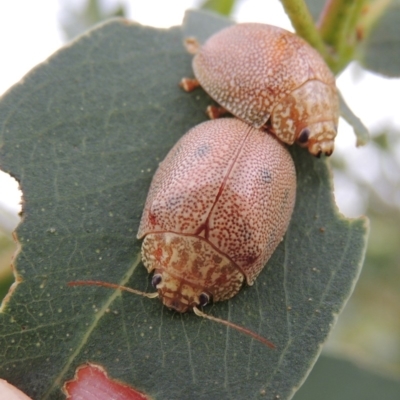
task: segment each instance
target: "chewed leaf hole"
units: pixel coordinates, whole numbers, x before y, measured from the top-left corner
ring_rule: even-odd
[[[99,400],[104,400],[114,398],[129,400],[151,400],[151,398],[128,385],[110,378],[101,366],[89,363],[78,367],[73,380],[67,381],[64,385],[63,390],[69,400],[88,398],[95,398]]]
[[[1,310],[3,306],[2,301],[10,298],[12,292],[16,286],[12,284],[16,281],[13,275],[12,261],[15,256],[18,247],[16,237],[13,238],[13,233],[21,220],[20,216],[21,212],[21,203],[22,193],[20,189],[17,180],[13,178],[8,174],[0,170],[0,254],[0,298]]]

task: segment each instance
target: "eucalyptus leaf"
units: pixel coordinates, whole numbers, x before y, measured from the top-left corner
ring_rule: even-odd
[[[204,9],[209,10],[220,14],[228,16],[231,14],[235,4],[235,0],[206,0],[202,3],[201,8]]]
[[[400,0],[393,0],[382,17],[377,22],[367,39],[361,55],[361,61],[366,68],[372,71],[391,77],[400,77]]]
[[[0,104],[0,167],[20,181],[24,197],[23,220],[15,232],[21,248],[14,265],[19,283],[2,307],[0,315],[0,375],[36,399],[61,399],[63,382],[73,378],[76,367],[90,361],[102,365],[112,379],[118,379],[157,399],[252,399],[263,395],[263,399],[290,399],[307,375],[354,286],[361,269],[366,243],[367,221],[363,218],[348,221],[339,214],[333,200],[331,176],[325,160],[313,158],[307,151],[296,146],[291,147],[298,177],[297,200],[293,217],[286,236],[252,287],[245,287],[235,298],[205,308],[205,312],[241,325],[271,340],[277,347],[274,351],[236,330],[197,317],[192,313],[181,315],[164,308],[160,301],[99,287],[68,287],[68,281],[91,279],[117,283],[145,291],[152,291],[149,277],[140,260],[140,243],[136,238],[141,212],[154,171],[172,146],[188,129],[206,119],[204,111],[210,100],[201,88],[189,94],[178,88],[180,78],[191,75],[191,57],[184,49],[183,38],[189,30],[194,36],[215,28],[215,20],[209,25],[209,16],[199,15],[204,20],[194,28],[159,30],[134,24],[124,20],[113,20],[92,30],[61,50],[31,72],[5,95]]]
[[[325,0],[305,0],[305,2],[315,22],[317,22],[323,9],[326,2]]]
[[[380,371],[374,371],[367,368],[360,362],[356,364],[350,360],[334,357],[330,355],[323,354],[318,360],[313,370],[300,390],[294,396],[293,400],[308,400],[312,399],[335,400],[374,400],[378,399],[387,400],[394,400],[400,398],[400,380],[390,376],[386,376]]]
[[[191,10],[186,12],[184,18],[183,22],[182,27],[183,34],[185,38],[191,37],[195,37],[199,43],[204,43],[210,36],[224,28],[225,28],[234,24],[235,23],[231,20],[214,13],[207,10]],[[191,70],[188,74],[192,74]]]

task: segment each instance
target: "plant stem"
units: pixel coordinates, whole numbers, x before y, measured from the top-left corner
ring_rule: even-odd
[[[312,17],[304,1],[305,0],[280,0],[295,29],[296,33],[304,39],[317,50],[318,50],[328,64],[329,66],[332,62],[331,57],[315,25]]]
[[[355,2],[360,0],[328,0],[321,14],[319,19],[318,24],[319,31],[324,41],[334,47],[338,40],[338,36],[340,36],[342,29],[341,29],[347,20],[347,16],[349,15],[350,11],[354,6]]]
[[[349,62],[352,58],[357,42],[357,32],[356,27],[365,4],[365,0],[328,0],[322,13],[318,24],[322,39],[331,46],[336,56],[336,62],[331,67],[335,73],[340,72]]]
[[[363,12],[358,22],[357,27],[357,31],[359,35],[359,39],[363,40],[369,36],[371,29],[387,10],[388,7],[392,4],[393,0],[375,0],[369,4],[365,8],[365,12]]]

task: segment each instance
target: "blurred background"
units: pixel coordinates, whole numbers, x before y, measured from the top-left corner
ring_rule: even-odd
[[[366,215],[370,218],[371,230],[364,268],[353,295],[348,303],[324,349],[326,353],[343,354],[370,368],[395,377],[400,377],[400,97],[400,79],[389,79],[369,72],[357,63],[353,63],[338,77],[337,84],[349,106],[368,128],[372,136],[371,142],[360,148],[355,147],[356,138],[350,126],[344,120],[340,121],[336,149],[329,161],[333,169],[336,201],[341,212],[348,217]],[[180,25],[186,9],[210,5],[226,4],[224,11],[229,12],[232,18],[239,22],[253,21],[274,24],[293,31],[291,24],[278,0],[203,1],[199,0],[36,0],[14,0],[10,2],[0,1],[0,52],[2,56],[0,80],[0,95],[4,93],[33,67],[44,60],[62,46],[98,22],[113,16],[124,16],[145,25],[167,28],[174,25]],[[17,183],[12,178],[0,171],[0,302],[13,281],[10,263],[16,248],[12,238],[12,232],[18,223],[21,197]],[[322,9],[325,0],[319,0]]]

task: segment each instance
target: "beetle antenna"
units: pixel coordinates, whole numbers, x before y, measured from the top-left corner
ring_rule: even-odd
[[[135,294],[143,296],[149,298],[154,298],[158,297],[158,292],[149,293],[140,291],[138,290],[123,286],[106,282],[100,281],[95,281],[89,280],[87,281],[78,281],[68,282],[68,286],[84,286],[88,285],[99,286],[126,291]]]
[[[201,311],[196,307],[193,307],[193,311],[197,316],[205,318],[222,324],[235,329],[257,340],[267,346],[274,349],[276,347],[273,343],[252,331],[248,329],[241,326],[235,324],[229,321],[222,319],[206,314]],[[116,284],[100,281],[87,280],[89,281],[76,281],[68,282],[68,286],[85,286],[89,285],[96,286],[100,286],[124,291],[143,296],[149,298],[154,298],[158,297],[158,292],[149,293]]]
[[[206,314],[201,311],[196,307],[193,307],[193,310],[196,315],[200,317],[206,318],[213,321],[220,323],[232,328],[236,329],[236,330],[248,335],[269,347],[275,349],[276,347],[273,343],[252,331],[248,329],[241,326],[235,324],[229,321],[212,316],[208,314]]]

